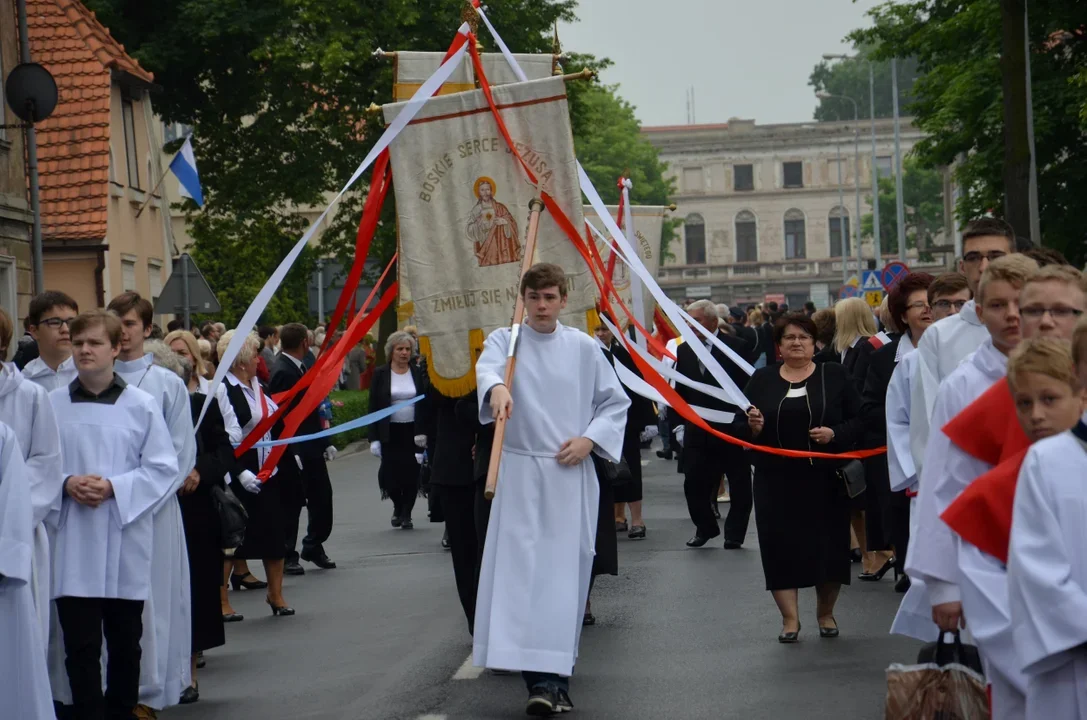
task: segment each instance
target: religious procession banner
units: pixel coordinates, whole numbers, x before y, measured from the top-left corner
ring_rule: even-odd
[[[661,239],[665,214],[671,208],[664,206],[631,206],[635,239],[632,243],[649,273],[656,278],[660,263]],[[616,258],[612,279],[616,291],[629,310],[634,313],[632,274],[621,258]],[[637,318],[647,330],[652,327],[655,304],[652,294],[641,282],[644,316]],[[583,210],[585,220],[607,235],[603,225],[591,205],[584,205]],[[606,266],[609,262],[612,249],[597,236],[596,245]],[[608,213],[615,219],[619,210],[617,206],[607,206]],[[613,319],[622,326],[624,318],[619,317]],[[617,313],[622,311],[614,304]]]
[[[432,383],[444,395],[456,397],[475,387],[474,363],[487,333],[509,324],[517,293],[530,201],[538,195],[501,135],[482,90],[435,97],[411,121],[390,147],[399,237],[399,269],[402,285],[411,289],[411,300],[401,296],[401,314],[412,318],[419,332],[421,351],[427,355]],[[494,100],[521,156],[576,228],[584,225],[565,85],[561,76],[544,79],[492,88]],[[569,297],[561,322],[587,330],[587,313],[595,306],[595,285],[582,258],[548,211],[540,219],[535,261],[557,263],[568,272]],[[384,105],[385,122],[393,122],[405,104]]]
[[[446,54],[438,52],[412,52],[398,51],[394,58],[394,101],[399,102],[407,101],[440,66]],[[555,55],[549,54],[514,54],[515,58],[529,80],[543,79],[552,76],[556,67]],[[501,53],[481,53],[481,59],[488,82],[493,86],[515,83],[518,79]],[[476,90],[474,69],[470,57],[466,54],[460,65],[439,91],[439,95]]]

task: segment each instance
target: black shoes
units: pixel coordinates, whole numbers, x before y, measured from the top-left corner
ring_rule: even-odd
[[[646,536],[646,528],[643,524],[643,526],[632,526],[628,534],[628,539],[634,540],[639,539],[644,539]]]
[[[590,626],[595,625],[596,619],[594,615],[590,612],[586,612],[583,617],[583,626]]]
[[[275,605],[270,601],[266,601],[271,609],[273,616],[279,617],[282,616],[291,616],[295,615],[295,610],[288,606],[279,606]]]
[[[618,533],[627,532],[628,526],[626,519],[622,521],[615,521],[615,531]]]
[[[888,571],[894,568],[896,561],[893,557],[886,561],[884,565],[875,573],[863,572],[857,576],[859,580],[871,582],[880,581]]]
[[[400,526],[401,530],[412,530],[414,527],[413,523],[410,517],[402,519]]]
[[[556,710],[559,712],[570,712],[574,709],[573,704],[569,697],[568,693],[565,690],[559,689],[556,692]]]
[[[724,549],[728,550],[741,549],[742,547],[742,542],[739,542],[731,540],[725,540],[723,545]]]
[[[322,569],[334,569],[337,567],[336,563],[329,558],[323,551],[311,551],[303,548],[300,555],[301,560],[313,563]]]
[[[244,575],[232,574],[230,578],[231,585],[235,591],[239,591],[240,589],[251,590],[264,589],[268,586],[267,582],[255,578],[251,573]]]
[[[223,614],[223,622],[228,623],[239,622],[244,620],[244,615],[234,612],[236,613],[229,613]]]
[[[696,531],[696,534],[686,543],[688,547],[696,548],[704,546],[708,541],[719,536],[721,534],[720,529],[715,526],[713,534],[707,535],[703,535],[700,531]]]
[[[910,579],[908,575],[903,574],[898,579],[894,587],[895,593],[906,593],[910,589],[911,583]]]
[[[801,627],[799,623],[796,631],[785,632],[783,631],[778,637],[778,642],[784,644],[794,644],[798,642],[799,634]]]
[[[665,460],[669,460],[669,461],[673,459],[673,451],[665,451],[661,450],[656,452],[657,457]]]
[[[548,717],[558,712],[562,712],[558,708],[558,700],[557,693],[547,686],[539,686],[530,691],[529,697],[526,706],[526,714],[530,716],[539,717]]]
[[[285,575],[300,576],[305,574],[305,570],[299,563],[297,559],[285,561],[284,571]]]
[[[861,563],[863,556],[861,551],[859,548],[851,549],[850,555],[851,563]]]
[[[391,526],[395,528],[401,528],[402,520],[398,514],[394,514],[391,519]]]
[[[194,684],[184,689],[180,695],[179,704],[184,705],[195,703],[199,700],[199,696],[198,683],[194,683]]]

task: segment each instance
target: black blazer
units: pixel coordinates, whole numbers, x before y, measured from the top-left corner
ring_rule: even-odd
[[[861,337],[854,346],[846,350],[842,363],[852,379],[855,388],[859,396],[863,392],[865,380],[871,360],[871,355],[876,349],[867,337]]]
[[[458,413],[458,405],[463,400],[474,401],[476,396],[474,392],[461,398],[450,398],[440,394],[431,386],[427,393],[426,403],[425,420],[427,427],[428,444],[434,448],[431,464],[431,485],[464,486],[474,484],[474,466],[472,452],[476,439],[477,417],[472,417],[469,422],[463,422]]]
[[[677,349],[676,371],[690,379],[720,388],[719,384],[709,372],[704,373],[700,370],[698,357],[685,341]],[[677,393],[688,403],[710,409],[734,413],[743,416],[745,412],[737,406],[699,392],[685,385],[677,383],[675,388]],[[684,445],[685,449],[707,447],[712,443],[724,443],[720,439],[713,436],[696,426],[683,420],[674,410],[670,409],[673,426],[677,426],[681,422],[685,424]],[[738,388],[744,388],[749,379],[746,373],[742,370],[718,348],[714,346],[711,351],[712,356],[718,361]],[[746,350],[746,343],[740,339],[718,331],[717,336],[724,344],[743,357]],[[711,424],[716,430],[730,433],[731,425]]]
[[[235,460],[233,446],[225,429],[223,417],[217,402],[212,402],[208,406],[204,419],[196,433],[196,459],[195,468],[202,479],[194,494],[210,494],[212,485],[223,485],[223,476],[227,473],[234,475],[240,471]],[[197,392],[190,395],[191,412],[194,424],[198,417],[206,397],[204,394]]]
[[[271,370],[271,377],[269,382],[268,391],[272,396],[287,391],[294,387],[303,375],[303,370],[298,367],[293,359],[280,352]],[[302,436],[320,432],[322,428],[318,408],[316,408],[301,422],[294,436]],[[300,450],[321,452],[332,443],[328,438],[298,444]],[[289,413],[302,401],[303,392],[293,399],[283,418]],[[282,420],[273,427],[273,436],[278,438],[284,429]]]
[[[897,364],[895,359],[903,335],[894,333],[891,337],[891,342],[871,352],[866,375],[863,387],[861,413],[865,421],[865,435],[863,441],[866,447],[880,447],[886,443],[886,417],[885,410],[886,396],[891,376]]]
[[[654,411],[652,401],[631,391],[624,386],[624,390],[631,402],[627,414],[626,435],[638,437],[647,426],[656,424],[656,415]],[[614,340],[610,349],[601,348],[610,366],[615,359],[638,377],[644,379],[625,347],[618,340]]]
[[[494,439],[495,423],[490,423],[483,425],[479,421],[478,391],[474,391],[468,395],[462,397],[455,403],[455,414],[457,419],[463,426],[472,430],[475,440],[473,470],[473,480],[477,482],[485,481],[489,466],[489,462]]]
[[[252,413],[242,388],[229,382],[223,381],[227,389],[227,396],[238,420],[240,426],[244,428],[252,419]],[[256,473],[260,470],[258,450],[251,449],[237,459],[236,474],[246,469]],[[293,459],[297,454],[296,449],[299,445],[288,445],[280,461],[280,467],[288,457],[294,463]],[[266,393],[268,388],[263,388]],[[231,451],[233,456],[233,447]]]
[[[746,343],[748,348],[746,353],[741,353],[741,356],[750,363],[754,363],[759,354],[759,339],[756,330],[739,323],[730,323],[736,332],[736,336]]]
[[[369,396],[369,414],[391,407],[391,366],[387,363],[374,369]],[[415,435],[431,435],[432,431],[427,411],[429,402],[425,399],[415,404]],[[390,418],[385,418],[368,426],[368,441],[388,443]],[[429,389],[429,382],[424,369],[414,363],[409,363],[409,369],[416,389],[416,393],[426,395]]]

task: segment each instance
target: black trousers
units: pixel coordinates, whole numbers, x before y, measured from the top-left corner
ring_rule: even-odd
[[[139,695],[143,601],[95,598],[61,597],[55,601],[63,636],[66,668],[73,699],[73,707],[70,716],[74,720],[130,720]],[[105,695],[102,691],[101,658],[103,634],[108,652]]]
[[[751,468],[743,449],[712,437],[705,446],[694,448],[685,448],[683,466],[685,475],[684,490],[690,516],[700,536],[710,538],[721,534],[712,510],[722,475],[728,478],[731,502],[724,526],[725,540],[742,544],[746,536],[753,504],[752,491]]]
[[[895,551],[895,557],[898,572],[904,574],[904,567],[910,539],[910,499],[904,491],[891,493],[890,498],[890,539]]]
[[[431,493],[437,496],[444,518],[458,594],[471,633],[474,627],[475,606],[482,546],[477,537],[476,520],[476,489],[474,484],[465,486],[432,486]]]
[[[307,532],[301,543],[303,551],[319,555],[324,554],[323,542],[327,541],[331,533],[333,525],[333,493],[323,450],[307,449],[300,453],[303,467],[300,473],[308,519]],[[299,529],[301,506],[295,502],[291,507],[286,509],[287,514],[286,525],[287,562],[297,561],[299,556],[296,550]]]

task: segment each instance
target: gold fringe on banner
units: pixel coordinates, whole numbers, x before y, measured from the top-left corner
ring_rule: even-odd
[[[428,373],[432,386],[445,397],[457,398],[472,392],[476,387],[476,378],[475,369],[476,361],[482,351],[485,338],[482,329],[471,329],[468,338],[469,351],[471,359],[471,367],[467,373],[459,377],[453,378],[445,378],[437,374],[432,358],[430,342],[427,336],[419,336],[419,352],[427,358]]]
[[[590,335],[593,335],[595,328],[601,324],[600,317],[596,309],[595,308],[591,308],[585,311],[585,314],[587,326],[587,330]]]

